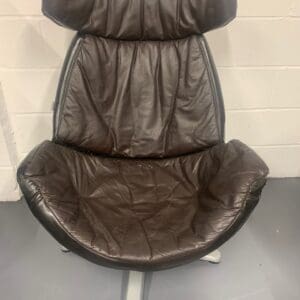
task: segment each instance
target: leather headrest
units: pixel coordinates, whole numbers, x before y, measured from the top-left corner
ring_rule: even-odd
[[[230,22],[236,16],[237,0],[43,0],[43,13],[60,25],[82,32],[115,39],[134,40],[163,40],[183,38],[193,34],[201,34],[215,28],[223,26]]]

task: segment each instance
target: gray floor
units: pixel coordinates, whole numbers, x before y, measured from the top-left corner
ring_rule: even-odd
[[[239,300],[300,300],[300,179],[289,179],[287,180],[270,180],[263,194],[260,204],[248,222],[237,235],[221,248],[223,256],[223,261],[219,266],[199,261],[179,268],[161,272],[147,274],[145,300]],[[88,262],[73,254],[63,254],[58,248],[57,244],[33,218],[24,202],[0,204],[0,300],[97,300],[118,300],[122,299],[126,278],[126,273],[101,267]]]

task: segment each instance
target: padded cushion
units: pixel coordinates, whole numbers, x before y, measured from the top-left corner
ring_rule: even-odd
[[[72,54],[67,63],[68,67],[63,77],[56,115],[55,141],[62,144],[66,144],[96,153],[103,153],[115,156],[140,157],[167,157],[199,151],[223,141],[223,133],[224,121],[222,99],[216,83],[216,75],[212,74],[213,70],[205,42],[204,37],[194,36],[181,40],[161,42],[139,42],[110,40],[87,35],[78,39],[72,48]]]
[[[225,25],[236,16],[237,0],[75,0],[43,0],[43,12],[49,17],[61,25],[66,26],[75,30],[100,36],[118,39],[145,40],[159,40],[183,38],[193,34],[200,34],[212,29]]]
[[[45,142],[34,150],[21,165],[18,172],[18,181],[33,212],[58,241],[73,251],[95,262],[108,266],[144,270],[156,270],[175,266],[203,256],[220,246],[224,242],[243,224],[257,203],[268,169],[261,159],[251,150],[239,141],[233,141],[227,144],[220,144],[205,151],[189,155],[166,159],[120,159],[101,156],[88,155],[51,142]]]

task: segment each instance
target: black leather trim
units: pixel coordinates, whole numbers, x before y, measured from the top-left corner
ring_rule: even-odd
[[[202,37],[199,40],[199,46],[203,54],[206,64],[209,75],[211,86],[211,88],[214,94],[214,97],[213,97],[217,121],[220,138],[224,143],[225,135],[225,113],[223,97],[219,79],[215,64],[212,56],[207,42],[204,36],[200,36]]]
[[[65,92],[71,72],[79,50],[80,50],[80,47],[82,39],[80,34],[76,34],[71,43],[68,50],[60,76],[59,82],[57,90],[56,97],[54,105],[53,124],[53,137],[55,141],[57,135],[59,127],[60,112],[64,104],[65,98]]]

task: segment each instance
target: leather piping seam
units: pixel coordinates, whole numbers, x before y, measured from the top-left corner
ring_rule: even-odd
[[[64,80],[67,67],[68,63],[69,63],[69,59],[73,52],[74,47],[78,40],[78,33],[73,39],[70,46],[69,47],[66,57],[64,61],[62,69],[60,73],[59,81],[54,102],[53,109],[54,113],[53,114],[53,137],[55,137],[56,128],[58,124],[57,123],[57,116],[60,104],[60,100],[62,92],[62,88],[64,84]]]
[[[221,87],[220,79],[217,70],[209,45],[204,35],[202,41],[206,50],[209,61],[211,68],[216,87],[216,91],[218,96],[218,105],[220,116],[220,125],[222,136],[222,137],[224,143],[225,133],[225,123],[226,119],[225,110],[224,99]]]
[[[181,60],[181,58],[178,47],[178,42],[176,41],[175,40],[174,45],[178,61],[178,76],[175,89],[174,92],[174,96],[172,97],[172,101],[169,114],[166,123],[164,130],[164,134],[165,134],[163,142],[163,152],[166,153],[168,152],[168,145],[170,133],[171,126],[173,122],[176,108],[176,104],[178,100],[178,96],[180,85],[180,77],[182,69]]]
[[[217,89],[215,80],[214,75],[212,72],[212,68],[207,51],[202,42],[203,42],[203,38],[201,35],[200,39],[201,40],[197,39],[200,50],[202,54],[203,58],[207,71],[209,79],[210,86],[213,96],[213,103],[215,114],[215,120],[217,127],[219,140],[223,139],[221,130],[220,121],[220,113],[217,101],[218,97],[219,97]]]
[[[140,11],[140,18],[141,34],[141,38],[139,39],[143,40],[145,35],[145,3],[144,1],[146,0],[140,0],[140,6],[141,4]]]
[[[93,4],[91,10],[88,20],[89,24],[89,26],[92,25],[93,21],[93,13],[95,10],[95,8],[97,0],[93,0]]]
[[[82,44],[83,40],[80,36],[76,41],[73,49],[70,54],[70,56],[67,62],[66,68],[62,77],[61,86],[61,91],[58,96],[57,105],[55,113],[56,117],[55,118],[55,130],[54,134],[55,140],[58,136],[62,119],[62,112],[63,112],[66,100],[67,90],[69,86],[70,81],[72,72],[77,59],[78,55],[82,48]]]

